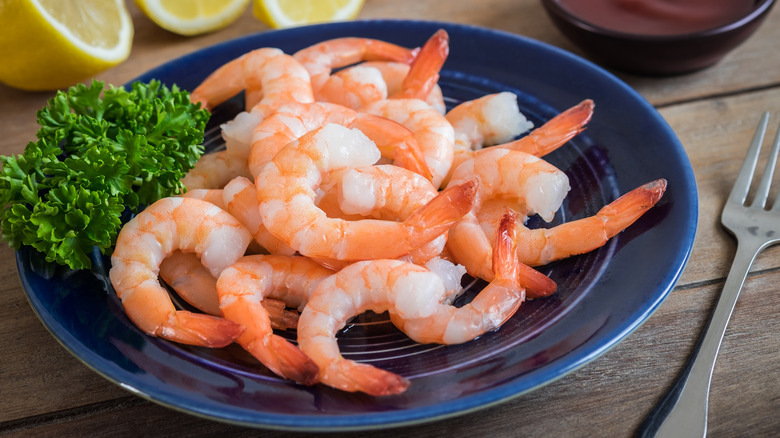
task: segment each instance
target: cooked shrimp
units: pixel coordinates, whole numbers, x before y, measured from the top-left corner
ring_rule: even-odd
[[[262,303],[271,292],[283,293],[289,289],[293,289],[294,293],[308,295],[324,279],[330,276],[333,272],[303,257],[274,255],[251,255],[243,258],[224,270],[217,280],[216,286],[219,297],[220,308],[225,318],[247,328],[235,341],[276,374],[302,384],[309,385],[316,383],[319,369],[316,364],[285,338],[274,333],[269,317]]]
[[[549,228],[530,229],[524,226],[518,227],[518,257],[520,261],[531,266],[540,266],[551,262],[591,251],[604,245],[611,238],[630,226],[659,201],[665,192],[667,183],[665,179],[659,179],[633,189],[599,210],[596,215],[568,222]],[[489,238],[495,232],[498,206],[486,209],[482,208],[478,214],[483,229]]]
[[[531,284],[549,294],[555,291],[555,283],[543,274],[518,262],[517,257],[517,239],[514,231],[517,226],[517,213],[509,212],[502,217],[499,226],[492,256],[494,273],[493,279],[470,303],[458,308],[440,301],[432,314],[421,317],[409,317],[390,310],[391,319],[396,326],[416,342],[423,343],[458,344],[469,341],[489,331],[496,330],[515,313],[526,297],[525,285]]]
[[[349,220],[357,220],[368,217],[376,219],[403,221],[438,195],[438,192],[431,182],[420,175],[406,169],[391,165],[376,165],[365,167],[340,169],[329,173],[325,182],[320,188],[323,194],[318,201],[318,206],[330,217],[338,217]],[[421,248],[410,252],[411,259],[416,263],[422,264],[441,253],[446,242],[446,232]]]
[[[318,188],[325,174],[339,168],[373,165],[380,157],[378,148],[360,131],[333,124],[328,124],[285,146],[264,166],[256,179],[262,221],[269,231],[305,256],[343,260],[357,260],[401,257],[437,238],[470,210],[476,190],[476,181],[470,181],[446,190],[402,222],[368,219],[352,221],[328,217],[315,203]]]
[[[130,320],[147,334],[187,344],[215,347],[225,346],[233,341],[243,330],[241,326],[225,319],[176,309],[168,293],[159,281],[159,267],[163,260],[178,249],[197,253],[205,267],[215,276],[242,256],[252,237],[242,224],[228,213],[209,202],[191,198],[173,197],[156,201],[132,219],[120,230],[111,259],[112,265],[109,274],[113,286]]]
[[[399,46],[388,42],[367,38],[346,37],[328,40],[318,43],[297,52],[292,56],[301,63],[310,74],[312,87],[317,101],[322,100],[319,94],[326,82],[330,80],[332,70],[338,68],[347,66],[368,60],[384,60],[402,62],[409,64],[413,61],[417,51]]]
[[[291,56],[276,48],[260,48],[247,53],[225,64],[212,73],[192,92],[190,97],[193,102],[199,102],[205,107],[211,109],[242,91],[247,89],[262,90],[262,99],[251,109],[267,116],[281,105],[290,102],[310,102],[314,101],[309,73],[300,63]]]
[[[188,190],[201,189],[216,189],[221,188],[231,180],[236,177],[241,176],[249,176],[250,174],[246,159],[225,150],[213,153],[205,154],[197,161],[195,165],[182,179],[182,183]]]
[[[471,211],[449,231],[447,247],[457,262],[465,266],[469,274],[489,281],[493,278],[492,259],[492,243],[481,227],[477,215],[483,204],[493,199],[502,199],[511,201],[522,215],[527,216],[537,214],[547,221],[551,221],[570,188],[568,178],[564,173],[542,159],[523,152],[493,147],[462,163],[454,172],[449,184],[458,184],[476,177],[479,181],[479,193]]]
[[[167,285],[174,289],[179,296],[191,305],[204,312],[217,316],[223,315],[219,308],[219,300],[216,287],[217,279],[202,264],[196,254],[177,250],[172,254],[164,259],[160,266],[160,276]],[[266,297],[262,304],[269,316],[272,328],[277,329],[288,329],[297,327],[298,316],[297,312],[286,309],[286,303],[281,300]]]
[[[367,68],[373,68],[379,71],[385,83],[387,91],[387,95],[398,97],[403,87],[404,80],[408,75],[410,71],[410,65],[398,62],[382,61],[369,61],[358,65]],[[440,86],[436,82],[426,97],[421,98],[439,113],[444,115],[446,111],[446,107]],[[346,69],[336,74],[349,72],[352,69]]]
[[[360,391],[377,396],[397,394],[407,390],[410,381],[401,376],[366,364],[342,358],[337,341],[337,332],[354,316],[369,310],[380,313],[389,310],[405,319],[416,319],[431,315],[446,292],[442,280],[435,274],[423,267],[402,261],[385,259],[359,262],[350,265],[322,281],[313,292],[300,317],[298,327],[298,341],[300,349],[318,365],[320,382],[332,387],[351,392]]]
[[[239,177],[230,181],[223,190],[223,200],[226,210],[235,217],[248,229],[256,243],[269,253],[274,254],[292,255],[296,252],[284,242],[271,234],[263,224],[259,212],[259,202],[255,185],[247,178]]]
[[[409,129],[413,134],[425,158],[425,162],[432,176],[432,181],[438,189],[448,173],[452,164],[453,157],[454,131],[451,124],[440,114],[426,103],[418,99],[389,99],[373,103],[364,108],[365,112],[387,118],[399,123]]]
[[[340,105],[321,102],[306,104],[290,104],[278,109],[276,113],[258,125],[252,135],[252,144],[248,164],[251,173],[256,176],[262,167],[266,163],[285,145],[311,131],[320,128],[328,123],[334,123],[353,128],[358,128],[376,144],[382,156],[393,160],[396,164],[426,176],[431,177],[423,153],[414,136],[407,128],[388,119],[369,114],[360,113]]]
[[[417,98],[428,102],[443,115],[445,108],[441,91],[437,83],[440,70],[449,52],[449,40],[446,31],[440,30],[434,34],[422,48],[411,64],[387,61],[368,61],[334,73],[323,85],[318,94],[318,99],[343,105],[355,109],[360,109],[371,103],[388,98]]]
[[[481,151],[483,146],[497,145],[502,148],[518,150],[537,156],[543,156],[563,145],[585,129],[585,125],[590,121],[594,108],[594,102],[588,99],[561,113],[527,135],[513,141],[509,141],[534,126],[520,113],[514,94],[505,92],[486,96],[460,104],[447,113],[447,120],[451,122],[455,131],[455,151],[452,169]]]

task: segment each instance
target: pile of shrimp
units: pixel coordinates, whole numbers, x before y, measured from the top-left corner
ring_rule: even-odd
[[[450,50],[447,33],[439,30],[420,48],[410,49],[387,42],[363,38],[340,38],[321,42],[290,55],[276,48],[259,48],[227,63],[208,76],[190,95],[209,110],[244,91],[247,109],[221,127],[226,149],[203,157],[183,181],[188,191],[181,196],[160,199],[129,221],[121,230],[112,257],[111,282],[130,320],[146,333],[180,343],[215,348],[237,343],[273,373],[303,385],[319,384],[378,396],[403,393],[411,382],[402,376],[342,357],[337,342],[338,332],[355,316],[367,311],[387,312],[392,323],[416,343],[460,344],[499,328],[528,299],[550,296],[557,285],[534,267],[599,248],[657,203],[667,187],[664,179],[655,180],[626,193],[593,216],[541,230],[524,226],[531,215],[550,222],[570,189],[567,175],[540,157],[560,147],[582,131],[593,115],[594,103],[586,99],[535,129],[519,111],[515,94],[504,92],[484,96],[447,110],[437,79]],[[461,294],[464,274],[489,282],[470,303],[458,308],[451,303]],[[178,310],[160,278],[198,311]],[[297,344],[277,334],[277,330],[297,330]]]

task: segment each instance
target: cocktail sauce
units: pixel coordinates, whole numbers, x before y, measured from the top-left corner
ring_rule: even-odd
[[[757,0],[558,0],[560,5],[574,15],[593,25],[622,32],[649,35],[669,35],[689,33],[715,28],[727,24],[747,15],[755,8]]]

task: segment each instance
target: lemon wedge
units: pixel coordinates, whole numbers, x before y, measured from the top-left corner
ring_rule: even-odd
[[[136,3],[147,16],[158,25],[167,30],[178,34],[187,36],[203,34],[221,29],[232,23],[239,18],[246,9],[251,0],[135,0]]]
[[[122,0],[18,0],[0,2],[0,45],[2,49],[0,63],[0,82],[16,88],[35,91],[52,90],[69,86],[88,78],[127,59],[131,51],[133,31],[132,21]]]
[[[353,19],[357,16],[363,6],[364,0],[255,0],[253,10],[254,16],[272,28],[283,28],[323,22],[342,21]]]

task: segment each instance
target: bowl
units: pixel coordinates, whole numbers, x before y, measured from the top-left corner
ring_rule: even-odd
[[[774,4],[775,0],[764,0],[744,1],[730,0],[722,2],[688,1],[691,5],[689,9],[680,2],[674,5],[657,0],[590,0],[586,3],[581,0],[542,0],[542,4],[556,27],[592,60],[605,66],[629,73],[645,75],[673,75],[689,73],[711,66],[743,42],[755,32]],[[715,17],[716,7],[728,5],[742,9],[723,10],[719,17]]]

